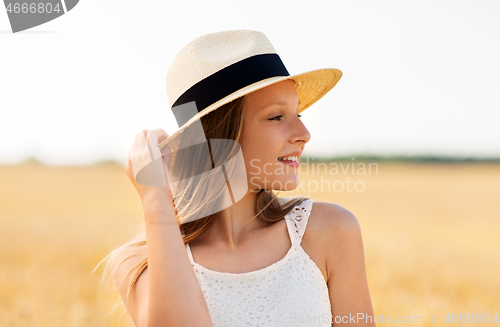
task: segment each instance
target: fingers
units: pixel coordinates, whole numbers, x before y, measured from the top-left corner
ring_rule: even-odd
[[[164,139],[165,139],[169,136],[168,135],[164,130],[160,129],[154,129],[156,130],[151,130],[147,132],[147,141],[150,146],[154,160],[155,159],[162,157],[162,153],[159,148],[159,143],[160,143],[159,139],[160,137]]]
[[[145,130],[146,132],[146,141],[148,144],[152,144],[157,145],[162,142],[170,136],[162,129],[155,129],[153,130]]]
[[[148,132],[147,130],[147,135],[146,140],[147,144],[151,144],[152,145],[157,146],[158,142],[158,130],[149,130]]]
[[[139,171],[153,161],[171,153],[167,149],[160,151],[158,144],[168,138],[170,136],[162,129],[147,130],[145,129],[140,132],[136,135],[132,144],[129,150],[128,159],[128,165],[131,166],[135,177],[136,177]]]
[[[149,132],[155,132],[155,133],[157,137],[157,144],[159,144],[169,137],[169,135],[162,129],[156,129]]]

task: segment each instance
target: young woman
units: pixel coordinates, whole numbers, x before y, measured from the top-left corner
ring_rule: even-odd
[[[352,213],[339,205],[301,197],[284,199],[277,197],[273,190],[293,190],[299,185],[298,161],[311,135],[302,122],[299,114],[329,91],[340,80],[341,72],[335,69],[326,69],[290,76],[268,39],[261,32],[242,30],[209,34],[196,39],[187,45],[174,60],[167,75],[167,95],[181,129],[170,136],[163,130],[142,131],[138,134],[129,154],[126,172],[140,196],[144,215],[142,228],[134,239],[113,251],[107,258],[106,272],[110,273],[132,319],[137,327],[170,326],[324,326],[339,325],[373,326],[373,311],[367,283],[360,226]],[[156,184],[137,181],[139,177],[146,179],[139,171],[143,164],[133,163],[145,153],[152,153],[151,161],[162,152],[163,180]],[[217,146],[219,140],[229,140],[224,146]]]

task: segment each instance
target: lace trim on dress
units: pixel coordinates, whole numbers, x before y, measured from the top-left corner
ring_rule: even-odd
[[[312,209],[313,199],[306,199],[301,203],[294,208],[292,210],[285,218],[287,221],[288,229],[292,243],[296,243],[300,244],[304,235],[308,219],[310,215]]]
[[[198,269],[203,275],[203,271],[210,273],[229,276],[247,276],[266,272],[271,269],[276,269],[290,260],[290,256],[299,248],[301,243],[312,207],[313,201],[312,199],[307,199],[297,205],[284,217],[289,235],[292,245],[284,257],[278,261],[266,267],[254,271],[239,273],[220,272],[209,269],[195,262],[188,242],[186,245],[188,255],[192,265]]]

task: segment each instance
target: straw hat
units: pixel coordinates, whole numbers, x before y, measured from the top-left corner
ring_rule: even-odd
[[[223,105],[252,92],[278,82],[289,79],[294,81],[299,99],[301,103],[299,113],[306,109],[322,97],[333,88],[342,76],[342,72],[337,69],[319,69],[296,75],[290,75],[267,37],[261,32],[249,30],[233,30],[209,34],[199,37],[187,44],[177,55],[173,61],[167,73],[166,88],[169,104],[180,128],[159,145],[160,149],[178,137],[191,124],[207,114]]]

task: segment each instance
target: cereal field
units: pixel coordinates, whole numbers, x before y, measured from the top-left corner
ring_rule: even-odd
[[[368,279],[375,315],[380,318],[390,316],[394,326],[396,317],[422,317],[422,321],[407,322],[395,325],[410,326],[462,325],[451,323],[452,314],[500,314],[500,164],[472,163],[377,163],[364,170],[358,161],[354,170],[344,162],[343,166],[310,164],[301,169],[301,186],[295,192],[280,192],[281,196],[300,194],[317,200],[338,203],[356,215],[362,228]],[[111,249],[131,238],[135,233],[140,214],[138,210],[139,199],[121,166],[110,164],[87,167],[52,168],[33,164],[0,167],[0,326],[30,326],[70,327],[127,326],[128,316],[119,319],[120,310],[108,315],[116,299],[114,292],[99,285],[103,267],[91,272]],[[428,323],[429,315],[438,317],[439,324]],[[450,324],[442,321],[450,312]],[[378,326],[391,324],[384,320]],[[472,326],[478,324],[468,322],[463,325]]]

